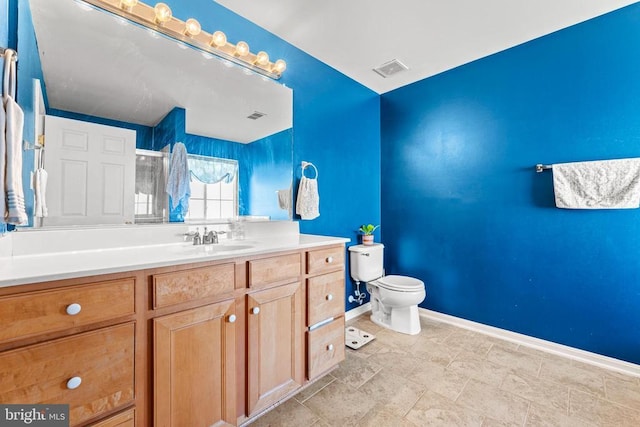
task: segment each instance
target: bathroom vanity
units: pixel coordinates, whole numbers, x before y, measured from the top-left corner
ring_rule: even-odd
[[[230,240],[214,247],[194,247],[184,243],[172,243],[15,256],[23,243],[15,241],[14,256],[0,257],[0,400],[4,403],[69,403],[71,426],[184,426],[243,425],[290,397],[331,370],[344,358],[344,244],[348,239],[294,234],[283,237],[264,235],[243,242]],[[173,228],[171,239],[184,230]]]

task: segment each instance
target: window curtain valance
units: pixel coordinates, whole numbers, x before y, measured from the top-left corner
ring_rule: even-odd
[[[188,164],[192,176],[201,182],[208,184],[214,184],[222,181],[227,184],[233,181],[238,171],[238,164],[236,160],[225,159],[201,156],[189,155],[188,158]]]

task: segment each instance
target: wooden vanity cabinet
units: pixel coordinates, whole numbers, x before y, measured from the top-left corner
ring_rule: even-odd
[[[43,285],[26,285],[9,294],[12,289],[0,289],[0,316],[3,326],[0,336],[0,384],[0,402],[7,404],[68,404],[70,426],[85,425],[135,404],[135,372],[136,332],[134,294],[135,276],[111,280],[107,279],[93,282],[80,280],[55,282]],[[118,300],[110,300],[113,295]]]
[[[243,258],[198,263],[25,285],[0,290],[0,403],[70,403],[70,425],[76,427],[187,426],[191,427],[246,424],[326,373],[344,359],[344,245],[334,245],[305,250],[294,250]],[[79,387],[70,379],[81,378]]]
[[[154,426],[206,426],[235,423],[235,322],[237,317],[235,311],[235,299],[230,299],[217,303],[154,318]]]
[[[345,287],[344,246],[340,245],[315,250],[311,250],[306,253],[307,277],[306,282],[307,308],[306,331],[307,349],[307,380],[312,381],[318,378],[345,359],[344,337],[345,333],[344,307]]]

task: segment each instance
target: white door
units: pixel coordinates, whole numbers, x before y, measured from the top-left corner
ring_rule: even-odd
[[[45,116],[45,168],[48,174],[48,184],[46,196],[48,215],[44,220],[44,224],[49,226],[62,225],[120,224],[134,223],[135,155],[136,131],[52,116]]]

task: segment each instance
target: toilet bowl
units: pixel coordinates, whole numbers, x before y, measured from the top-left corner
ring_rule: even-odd
[[[357,282],[365,282],[370,295],[372,311],[371,320],[375,323],[383,327],[399,332],[412,335],[418,334],[421,330],[418,309],[418,305],[427,297],[424,282],[415,278],[397,275],[384,276],[383,261],[383,253],[384,245],[380,244],[373,245],[357,245],[349,247],[350,255],[350,269],[351,277]]]

